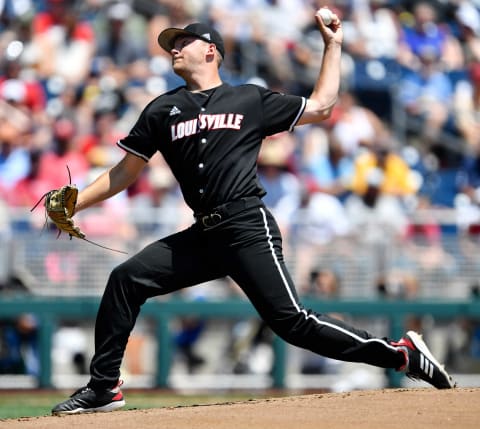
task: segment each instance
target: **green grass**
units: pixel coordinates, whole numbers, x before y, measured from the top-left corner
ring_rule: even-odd
[[[178,395],[168,391],[129,391],[124,391],[126,403],[124,410],[186,406],[242,401],[254,398],[266,397],[260,394],[252,395],[241,393],[219,395]],[[1,391],[0,389],[0,419],[5,419],[40,416],[50,415],[52,406],[66,399],[69,395],[58,391]]]

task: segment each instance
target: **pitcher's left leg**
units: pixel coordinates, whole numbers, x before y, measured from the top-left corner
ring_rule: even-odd
[[[385,338],[378,338],[363,330],[357,329],[342,321],[304,308],[300,302],[293,283],[284,262],[281,245],[281,237],[277,224],[266,208],[257,208],[250,216],[248,228],[250,234],[255,233],[255,240],[245,236],[245,246],[238,245],[232,257],[234,260],[229,268],[230,274],[247,295],[261,316],[274,332],[289,343],[312,351],[324,356],[344,361],[361,362],[385,368],[399,368],[405,365],[405,354]]]

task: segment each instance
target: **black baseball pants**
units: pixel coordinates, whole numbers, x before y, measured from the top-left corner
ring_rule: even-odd
[[[95,329],[95,354],[91,363],[91,379],[89,385],[92,389],[111,388],[119,380],[121,363],[129,336],[142,305],[148,298],[169,293],[201,283],[229,275],[242,289],[263,319],[275,333],[288,342],[327,357],[350,362],[361,362],[385,368],[400,368],[405,362],[403,354],[386,339],[376,338],[365,331],[356,329],[341,321],[302,307],[290,276],[284,263],[280,231],[272,215],[262,204],[241,212],[211,228],[204,228],[198,223],[183,231],[172,235],[153,243],[114,269],[110,276],[98,311]]]

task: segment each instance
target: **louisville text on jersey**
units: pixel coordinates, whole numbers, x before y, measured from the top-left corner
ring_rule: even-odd
[[[239,130],[244,117],[242,114],[229,113],[227,114],[201,114],[196,118],[176,123],[171,126],[171,134],[172,142],[182,138],[196,134],[203,130],[230,129]]]

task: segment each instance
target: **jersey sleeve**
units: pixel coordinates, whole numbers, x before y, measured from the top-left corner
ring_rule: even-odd
[[[267,89],[260,88],[262,98],[263,112],[263,119],[264,135],[267,136],[275,134],[284,131],[292,131],[303,113],[306,106],[306,99],[300,96],[283,94],[278,92],[271,91]]]
[[[154,128],[152,119],[149,119],[149,110],[147,106],[141,114],[133,127],[127,136],[121,139],[117,143],[117,145],[126,151],[135,155],[143,159],[148,162],[157,150],[157,147],[152,138],[156,135]]]

